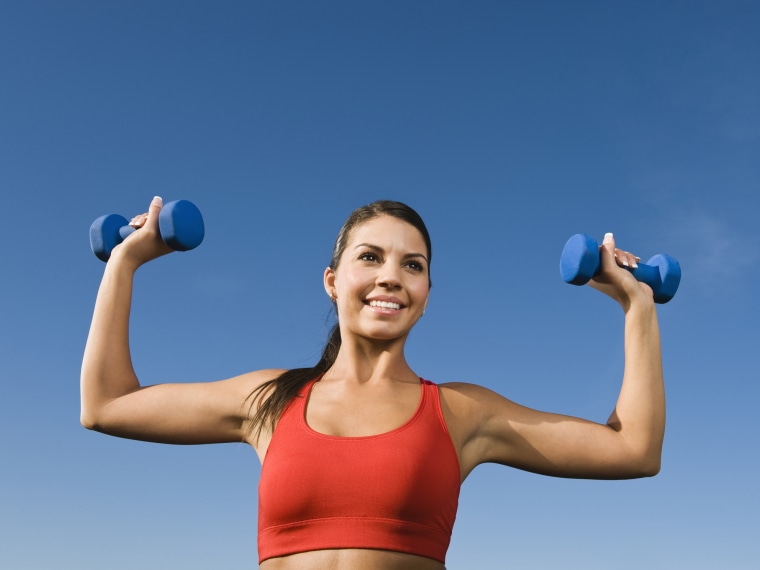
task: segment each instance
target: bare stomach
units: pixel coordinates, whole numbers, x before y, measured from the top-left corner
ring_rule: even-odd
[[[436,560],[420,556],[397,552],[381,550],[359,549],[336,549],[304,552],[287,556],[268,559],[261,563],[260,570],[354,570],[360,568],[364,570],[445,570],[444,565]]]

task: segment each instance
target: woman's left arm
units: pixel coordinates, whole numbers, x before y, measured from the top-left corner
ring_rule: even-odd
[[[602,272],[590,284],[619,302],[625,313],[625,362],[622,386],[616,406],[605,425],[568,416],[542,412],[521,406],[487,389],[469,384],[446,384],[441,391],[444,408],[454,441],[459,450],[463,477],[478,464],[488,462],[500,463],[543,474],[565,477],[611,479],[653,476],[659,472],[665,424],[665,398],[658,322],[651,289],[617,264],[635,265],[637,258],[616,248],[612,236],[608,234],[601,248]]]
[[[618,263],[635,266],[638,259],[628,253],[616,249],[612,234],[606,234],[601,250],[603,269],[601,275],[590,282],[592,286],[616,300],[625,312],[624,372],[622,385],[616,406],[607,422],[607,426],[620,436],[634,461],[632,467],[634,476],[656,475],[660,469],[661,454],[664,437],[666,409],[659,326],[651,288],[635,279],[627,270],[618,267]]]

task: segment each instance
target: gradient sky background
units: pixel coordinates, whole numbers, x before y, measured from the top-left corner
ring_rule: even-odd
[[[332,320],[321,281],[335,234],[351,209],[382,197],[405,201],[421,212],[433,236],[433,295],[426,315],[410,338],[407,357],[418,374],[438,382],[461,380],[481,383],[527,406],[605,421],[615,402],[622,372],[622,311],[595,290],[565,285],[558,276],[559,253],[570,234],[615,232],[619,245],[647,258],[663,251],[680,259],[684,277],[676,299],[659,308],[669,409],[662,473],[653,479],[617,482],[555,480],[497,466],[481,466],[465,482],[447,565],[450,569],[755,568],[760,567],[758,500],[758,280],[760,276],[760,3],[747,1],[321,2],[263,1],[1,1],[0,6],[0,183],[3,211],[0,246],[0,567],[31,569],[255,568],[258,459],[246,445],[180,447],[125,441],[79,427],[78,371],[103,265],[89,250],[88,227],[101,214],[144,212],[153,195],[194,201],[203,213],[208,234],[199,249],[158,259],[137,274],[131,333],[134,363],[143,383],[220,379],[258,368],[312,365]]]

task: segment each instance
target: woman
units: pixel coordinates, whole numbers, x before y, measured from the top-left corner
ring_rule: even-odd
[[[665,419],[664,391],[658,326],[652,291],[620,266],[635,266],[638,258],[616,248],[610,233],[601,248],[602,271],[590,284],[617,301],[625,312],[625,369],[619,400],[606,425],[525,408],[485,388],[467,383],[432,384],[412,371],[403,356],[406,337],[425,310],[429,298],[431,245],[425,225],[414,210],[398,202],[380,201],[354,211],[338,234],[330,266],[324,272],[324,289],[335,304],[338,320],[319,363],[312,369],[254,371],[235,378],[203,384],[169,384],[141,387],[132,367],[128,339],[128,323],[134,272],[139,266],[170,251],[157,233],[161,198],[152,201],[148,213],[135,218],[131,224],[141,228],[113,250],[99,290],[83,362],[81,422],[85,427],[121,437],[173,443],[249,442],[263,463],[259,492],[259,559],[262,570],[315,568],[442,569],[454,521],[460,484],[479,463],[493,462],[552,476],[613,479],[652,476],[659,471]]]

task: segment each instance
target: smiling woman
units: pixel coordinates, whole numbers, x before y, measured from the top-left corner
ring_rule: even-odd
[[[409,253],[410,259],[405,261],[405,265],[415,265],[419,274],[424,273],[427,292],[431,287],[429,264],[433,252],[430,237],[422,218],[415,211],[402,203],[390,201],[377,201],[354,211],[345,222],[336,238],[329,267],[325,271],[324,279],[326,291],[336,308],[340,320],[333,328],[319,361],[314,367],[285,371],[276,378],[259,385],[249,399],[253,405],[250,425],[255,439],[259,439],[262,429],[273,430],[276,421],[285,407],[306,383],[321,375],[333,366],[342,346],[341,321],[347,323],[348,319],[340,319],[343,311],[338,305],[338,298],[335,283],[336,271],[348,249],[351,259],[347,266],[383,266],[379,261],[382,251],[379,244],[385,242],[384,238],[374,244],[364,243],[360,236],[354,236],[354,230],[363,228],[372,221],[373,227],[378,222],[394,224],[403,229],[405,235],[420,239],[425,256],[421,253]],[[371,300],[365,299],[360,301],[362,305],[389,301],[388,296]],[[268,392],[268,397],[262,400],[256,397]],[[360,242],[348,247],[349,241]],[[392,231],[385,236],[391,236],[393,228],[385,228]],[[390,303],[399,303],[391,298]]]
[[[465,383],[436,384],[419,376],[408,366],[404,351],[408,335],[426,309],[430,291],[431,240],[420,215],[404,204],[381,200],[353,211],[337,236],[330,265],[324,271],[324,289],[335,305],[338,320],[315,367],[289,370],[261,369],[226,380],[197,384],[164,384],[142,388],[133,370],[127,337],[133,275],[139,266],[170,251],[159,238],[157,220],[162,204],[156,197],[145,217],[137,218],[140,228],[112,251],[98,295],[82,368],[82,423],[86,427],[119,436],[158,442],[189,443],[247,441],[263,461],[259,490],[259,561],[262,569],[444,568],[458,503],[460,484],[479,463],[494,462],[552,476],[596,478],[628,478],[654,475],[659,470],[665,415],[659,336],[652,290],[618,265],[635,264],[635,256],[616,248],[610,234],[600,249],[603,268],[590,285],[617,300],[625,312],[625,371],[618,404],[605,424],[528,409],[482,387]]]

